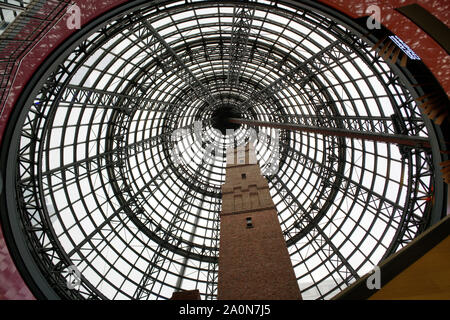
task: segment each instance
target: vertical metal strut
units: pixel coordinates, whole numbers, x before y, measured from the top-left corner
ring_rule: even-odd
[[[246,5],[237,5],[234,9],[230,54],[230,59],[227,83],[233,86],[238,86],[240,77],[243,70],[243,65],[247,60],[249,56],[249,50],[247,45],[252,27],[252,23],[255,12],[255,9]]]

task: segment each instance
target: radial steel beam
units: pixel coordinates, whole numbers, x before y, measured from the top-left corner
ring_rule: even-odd
[[[138,152],[143,152],[147,150],[166,139],[170,139],[174,131],[173,130],[168,132],[153,136],[142,140],[127,144],[125,147],[120,147],[113,149],[82,159],[61,165],[61,166],[56,168],[50,169],[41,173],[41,176],[45,176],[52,175],[56,173],[71,170],[71,168],[76,168],[83,167],[88,168],[90,163],[94,163],[98,165],[106,165],[105,159],[115,153],[122,152],[126,152],[127,156],[129,157],[136,154]],[[28,177],[17,181],[23,183],[29,181],[33,179],[32,177]],[[193,124],[184,127],[179,129],[188,129],[193,126]],[[38,179],[35,176],[34,179]]]
[[[248,52],[248,48],[247,44],[252,27],[252,23],[255,12],[255,8],[250,8],[246,5],[241,5],[234,8],[234,12],[231,43],[230,54],[230,59],[227,82],[231,85],[238,85],[240,76],[243,68],[243,64],[247,61],[249,55]]]
[[[299,210],[293,214],[297,216],[297,220],[300,220],[299,213],[302,212],[304,216],[308,223],[312,225],[312,226],[322,238],[324,243],[329,246],[332,252],[340,259],[341,265],[345,267],[348,271],[355,279],[359,279],[359,275],[346,258],[326,234],[325,232],[318,223],[314,223],[314,219],[309,211],[299,202],[298,198],[293,195],[291,190],[279,176],[275,174],[276,183],[277,181],[282,189],[283,189],[289,194],[289,198],[293,202],[287,203],[287,197],[283,197],[283,200],[287,206],[291,208],[294,202]],[[318,242],[318,236],[312,238],[316,242]],[[318,246],[321,247],[325,244],[317,243]],[[274,187],[278,186],[275,182]],[[280,188],[276,188],[279,190]]]
[[[64,89],[59,103],[82,105],[88,107],[92,105],[96,107],[113,108],[123,109],[125,111],[137,110],[144,109],[150,111],[166,111],[169,107],[177,106],[171,102],[141,97],[115,92],[105,90],[101,90],[97,88],[90,88],[68,84],[60,89]]]
[[[241,109],[246,110],[255,102],[261,100],[261,98],[267,95],[271,95],[294,83],[307,83],[314,74],[310,72],[305,77],[305,71],[308,65],[316,63],[318,67],[319,65],[329,67],[329,64],[319,62],[327,54],[331,57],[339,59],[345,56],[337,47],[341,42],[341,40],[336,40],[301,63],[301,64],[290,70],[281,77],[275,80],[262,89],[253,94],[245,101],[241,105]]]
[[[344,129],[301,125],[297,124],[281,123],[276,123],[264,121],[250,120],[245,119],[229,118],[228,121],[235,124],[244,124],[252,126],[277,128],[302,132],[313,133],[331,136],[338,136],[353,139],[369,140],[379,142],[391,143],[418,148],[431,148],[431,146],[428,138],[416,136],[411,136],[395,134],[376,133],[372,132],[352,131]]]
[[[189,257],[185,256],[183,260],[182,266],[178,276],[178,279],[176,283],[175,290],[177,291],[181,290],[182,284],[185,278],[186,268]],[[194,243],[195,234],[198,227],[202,209],[201,205],[198,206],[195,218],[194,225],[189,240],[190,243]],[[206,170],[206,164],[204,160],[205,155],[203,155],[201,164],[196,171],[195,176],[199,176],[201,170]],[[205,198],[205,194],[201,194],[201,203],[203,203]],[[208,172],[208,179],[211,179],[212,170]],[[212,167],[215,161],[215,158],[213,158],[213,162],[209,165]],[[189,247],[187,251],[191,251],[193,247]]]
[[[167,247],[160,245],[154,255],[133,296],[136,299],[148,298],[147,289],[148,285],[152,285],[152,289],[166,260],[163,255],[165,254],[168,249]],[[177,225],[184,220],[185,221],[188,214],[189,208],[193,206],[196,199],[193,193],[195,190],[190,188],[186,190],[181,202],[176,211],[173,215],[169,224],[164,231],[164,240],[169,242],[169,238],[173,238],[176,237],[181,238],[178,234],[182,228]],[[175,287],[176,292],[181,289],[182,282],[185,276],[187,262],[190,257],[192,246],[189,246],[186,250],[187,254],[184,257]],[[192,232],[190,237],[187,243],[194,243],[195,231],[197,227],[200,216],[201,206],[199,206],[197,210],[196,218]],[[201,171],[205,169],[204,155],[202,158],[202,162],[198,167],[194,175],[195,176],[199,176]],[[202,195],[202,202],[204,199],[204,195]],[[156,272],[156,277],[153,276]],[[172,260],[168,263],[171,264]]]
[[[167,42],[158,32],[148,21],[144,19],[143,22],[146,28],[151,32],[152,36],[158,40],[168,52],[172,58],[174,63],[182,70],[175,73],[184,81],[200,96],[204,96],[206,101],[210,106],[214,106],[216,101],[209,91],[201,82],[192,72],[174,50]],[[137,17],[142,17],[139,13]]]

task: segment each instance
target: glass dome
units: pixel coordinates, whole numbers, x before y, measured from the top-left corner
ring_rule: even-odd
[[[54,63],[24,107],[15,128],[15,141],[10,150],[9,170],[16,192],[9,205],[26,232],[23,240],[33,262],[56,293],[64,299],[168,299],[175,290],[199,289],[202,299],[216,300],[221,201],[221,186],[225,180],[225,148],[246,143],[251,137],[250,125],[235,126],[233,134],[223,135],[227,125],[220,121],[227,117],[377,133],[381,135],[404,135],[434,140],[433,128],[420,111],[414,99],[420,92],[412,75],[397,63],[387,63],[371,48],[379,40],[377,35],[317,4],[288,1],[160,1],[144,4],[136,0],[136,6],[115,16],[99,28],[85,31],[82,37]],[[259,163],[268,181],[296,276],[304,299],[329,299],[368,272],[382,260],[402,247],[427,227],[433,209],[429,197],[434,184],[432,151],[425,148],[255,126],[259,138],[254,142]],[[82,281],[73,289],[66,283],[76,269]],[[270,169],[275,161],[277,170]]]

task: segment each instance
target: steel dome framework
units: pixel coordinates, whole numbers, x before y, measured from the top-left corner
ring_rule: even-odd
[[[441,180],[435,181],[435,168],[440,159],[434,126],[420,111],[415,101],[423,92],[413,75],[398,64],[387,63],[370,48],[379,40],[375,34],[366,34],[361,27],[311,2],[270,1],[155,1],[150,4],[135,0],[134,7],[113,17],[99,28],[88,30],[46,71],[46,76],[39,80],[12,128],[5,187],[13,191],[6,198],[9,219],[22,227],[12,232],[24,261],[42,276],[34,278],[36,291],[44,296],[77,299],[167,299],[174,290],[199,288],[203,299],[216,299],[221,195],[220,188],[225,179],[226,157],[219,152],[205,158],[210,144],[223,151],[230,146],[246,143],[250,136],[249,126],[241,125],[231,137],[220,134],[211,123],[215,114],[230,108],[242,118],[279,123],[289,123],[395,135],[430,138],[431,148],[414,147],[292,131],[257,128],[260,140],[255,141],[258,159],[267,178],[300,288],[305,299],[329,299],[422,232],[429,224],[433,215],[440,214],[442,204],[430,198],[442,200]],[[82,282],[74,289],[68,288],[67,283],[72,265],[80,271]],[[275,161],[279,166],[276,172],[269,170]]]

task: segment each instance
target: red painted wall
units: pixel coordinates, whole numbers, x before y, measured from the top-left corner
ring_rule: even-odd
[[[319,0],[323,3],[335,8],[351,17],[358,17],[365,16],[365,9],[372,4],[377,4],[381,9],[381,22],[410,46],[422,59],[438,80],[446,92],[450,97],[450,58],[442,48],[429,36],[408,19],[394,10],[397,7],[413,3],[418,3],[429,11],[448,26],[450,18],[450,1],[446,0],[363,0],[357,2],[353,0]],[[18,71],[14,81],[0,121],[0,144],[9,115],[23,88],[37,68],[52,51],[75,31],[67,28],[66,19],[62,18],[17,65]],[[35,299],[18,273],[7,249],[1,230],[0,231],[0,299]],[[81,8],[82,16],[82,25],[114,7],[127,1],[123,0],[73,0]]]

